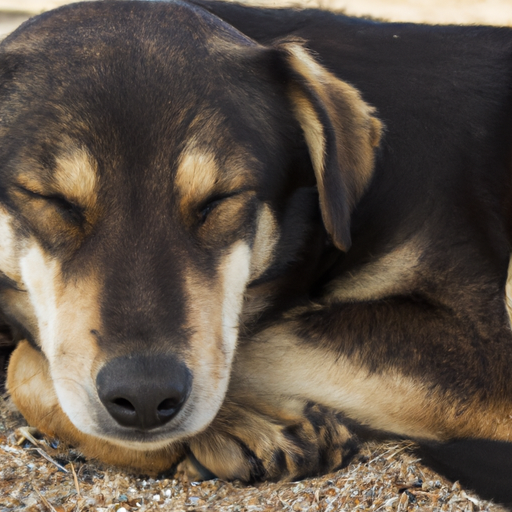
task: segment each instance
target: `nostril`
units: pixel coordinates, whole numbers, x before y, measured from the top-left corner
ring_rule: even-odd
[[[134,413],[136,412],[136,410],[132,403],[128,400],[124,398],[118,398],[111,400],[113,404],[118,405],[116,406],[120,407],[128,412],[128,411]]]
[[[175,414],[177,409],[180,405],[182,401],[181,399],[171,398],[167,398],[160,403],[157,408],[158,415],[164,417],[171,416]]]

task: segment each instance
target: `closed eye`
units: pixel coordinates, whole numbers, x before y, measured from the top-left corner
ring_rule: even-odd
[[[200,224],[204,224],[208,216],[214,209],[222,200],[223,199],[219,199],[211,201],[202,208],[199,215],[200,219]]]
[[[69,221],[78,224],[84,222],[84,208],[70,201],[60,194],[51,194],[47,195],[39,193],[21,186],[17,187],[27,195],[35,198],[44,200],[54,205],[63,216]]]
[[[224,194],[220,194],[212,197],[203,203],[200,208],[199,213],[199,220],[200,224],[204,224],[207,219],[209,214],[223,201],[232,197],[238,195],[244,191],[237,190],[233,192]]]

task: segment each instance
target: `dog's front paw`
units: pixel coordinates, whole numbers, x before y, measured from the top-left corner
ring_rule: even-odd
[[[358,440],[349,431],[343,423],[343,417],[331,410],[315,404],[290,400],[271,406],[249,401],[242,404],[227,399],[217,417],[206,431],[190,440],[191,459],[186,462],[189,472],[199,477],[206,471],[224,479],[239,479],[247,482],[266,480],[296,480],[337,470],[346,464],[358,450]]]

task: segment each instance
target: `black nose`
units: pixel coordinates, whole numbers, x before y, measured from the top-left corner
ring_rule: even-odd
[[[96,381],[97,391],[100,399],[110,414],[121,426],[134,428],[140,430],[148,430],[156,428],[165,424],[175,417],[185,402],[190,392],[192,379],[190,372],[186,366],[174,357],[166,355],[154,356],[135,356],[118,357],[110,361],[102,367],[97,376]]]

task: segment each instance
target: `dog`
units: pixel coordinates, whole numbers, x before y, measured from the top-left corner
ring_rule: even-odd
[[[266,9],[206,0],[166,2],[94,2],[69,5],[31,19],[2,42],[0,49],[0,252],[0,309],[17,345],[9,361],[7,384],[11,397],[29,423],[80,448],[87,456],[154,474],[178,465],[186,471],[247,481],[297,479],[342,468],[357,451],[360,434],[398,436],[416,440],[433,463],[487,497],[512,502],[512,332],[506,293],[512,230],[512,32],[508,28],[433,26],[375,22],[320,10]]]

